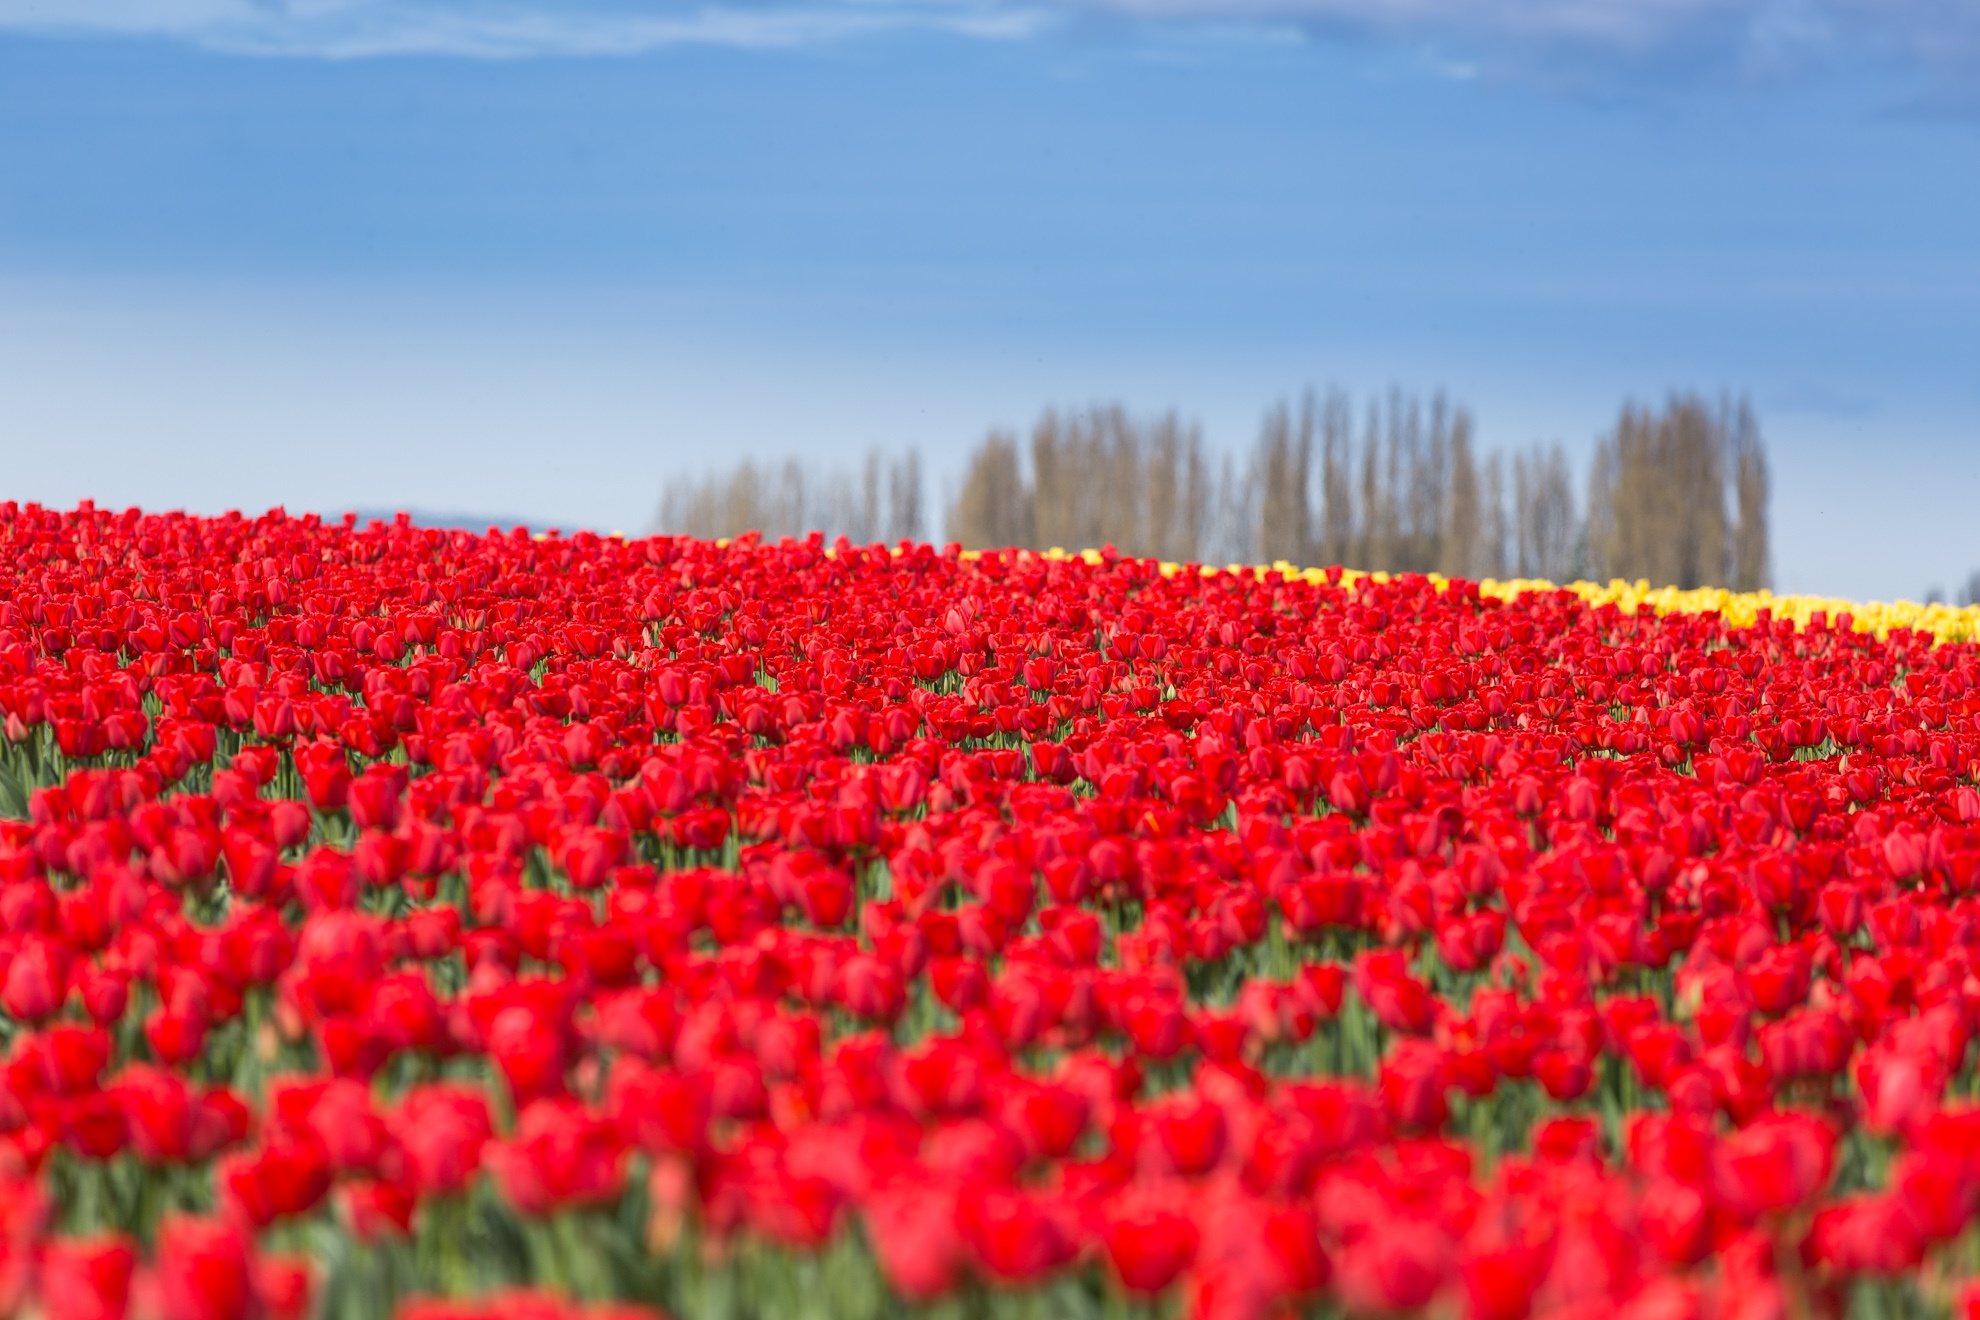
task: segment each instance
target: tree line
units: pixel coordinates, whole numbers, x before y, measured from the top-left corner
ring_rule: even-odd
[[[871,451],[857,470],[820,473],[795,460],[761,467],[747,459],[732,469],[674,482],[664,493],[656,519],[656,531],[713,540],[754,530],[773,540],[819,530],[863,545],[921,539],[924,535],[923,486],[918,453],[912,450],[897,459]]]
[[[1679,393],[1655,408],[1628,404],[1597,444],[1588,473],[1579,483],[1560,444],[1482,454],[1470,411],[1439,394],[1424,398],[1397,390],[1361,402],[1334,389],[1278,404],[1266,414],[1254,444],[1243,454],[1211,452],[1197,425],[1172,412],[1139,418],[1119,404],[1043,411],[1027,437],[993,430],[976,446],[944,511],[944,535],[968,549],[1116,546],[1122,553],[1188,563],[1287,562],[1466,577],[1620,578],[1689,587],[1717,584],[1748,591],[1769,584],[1768,467],[1757,419],[1747,402]],[[857,473],[813,473],[795,462],[770,470],[750,464],[672,486],[661,504],[659,530],[713,538],[755,529],[772,538],[816,529],[861,543],[920,538],[924,533],[918,456],[897,458],[871,453]]]

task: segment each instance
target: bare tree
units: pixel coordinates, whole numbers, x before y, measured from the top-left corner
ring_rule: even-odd
[[[1469,416],[1461,411],[1451,420],[1447,445],[1449,461],[1445,516],[1440,527],[1437,570],[1448,577],[1471,578],[1482,576],[1481,565],[1485,557],[1484,534],[1486,518],[1481,504],[1482,494],[1470,444],[1471,428]]]
[[[1194,424],[1185,424],[1172,412],[1154,421],[1149,433],[1144,513],[1150,554],[1177,563],[1202,558],[1213,539],[1217,508],[1210,470],[1204,456],[1201,435]]]
[[[1587,518],[1578,515],[1573,474],[1561,445],[1480,456],[1470,413],[1438,393],[1426,401],[1397,389],[1369,401],[1357,429],[1354,402],[1338,389],[1279,403],[1267,413],[1248,459],[1206,455],[1200,428],[1173,412],[1139,419],[1118,403],[1041,413],[1026,444],[1008,432],[992,432],[971,455],[959,492],[946,510],[946,535],[970,548],[1114,546],[1124,553],[1181,562],[1277,561],[1476,578],[1509,574],[1565,581],[1587,574],[1639,578],[1686,587],[1722,582],[1749,591],[1767,582],[1769,473],[1758,424],[1749,404],[1674,395],[1659,412],[1628,405],[1599,445],[1589,472]],[[862,542],[916,539],[924,534],[919,455],[911,451],[897,461],[872,452],[854,471],[812,472],[795,462],[761,467],[752,462],[667,489],[658,518],[663,530],[715,538],[754,528],[772,537],[821,530]],[[1967,594],[1980,595],[1980,573]]]
[[[1255,486],[1246,473],[1241,473],[1228,452],[1219,461],[1215,482],[1208,488],[1210,515],[1198,552],[1189,558],[1208,564],[1226,564],[1243,562],[1250,558],[1254,525],[1257,519],[1257,500]]]
[[[664,491],[656,519],[658,531],[715,540],[755,530],[767,537],[802,536],[815,529],[860,543],[917,539],[922,535],[919,457],[913,450],[900,459],[889,459],[876,451],[868,454],[857,472],[812,473],[794,459],[769,467],[747,459],[729,471],[674,482]]]
[[[1517,576],[1564,581],[1578,575],[1576,547],[1582,533],[1576,513],[1570,465],[1563,449],[1558,443],[1550,449],[1536,446],[1528,452],[1513,455],[1512,528],[1512,557],[1510,567]]]
[[[1353,406],[1345,393],[1330,389],[1322,409],[1321,432],[1321,489],[1319,562],[1326,565],[1346,565],[1355,553],[1358,532],[1353,479]]]
[[[1481,536],[1476,571],[1480,577],[1504,578],[1509,568],[1508,550],[1511,530],[1506,507],[1505,469],[1502,455],[1494,452],[1485,464]]]
[[[1359,446],[1353,438],[1353,406],[1343,393],[1331,390],[1322,402],[1309,393],[1296,420],[1283,403],[1267,416],[1250,475],[1260,513],[1256,546],[1260,558],[1294,558],[1270,551],[1302,541],[1307,548],[1304,560],[1398,571],[1476,573],[1479,565],[1497,562],[1489,540],[1502,523],[1496,505],[1486,507],[1469,413],[1437,394],[1427,404],[1396,389],[1369,404]]]
[[[1432,400],[1427,412],[1419,400],[1392,388],[1385,409],[1372,402],[1364,449],[1361,520],[1364,542],[1363,563],[1390,570],[1428,572],[1440,563],[1450,486],[1450,413],[1441,395]]]
[[[974,452],[960,492],[948,514],[947,536],[970,550],[1032,544],[1034,525],[1032,493],[1022,474],[1016,438],[1005,432],[992,432]]]
[[[1379,405],[1371,403],[1366,417],[1362,453],[1356,564],[1386,567],[1393,562],[1399,534],[1399,515],[1395,493],[1399,476],[1393,430],[1386,464],[1382,448],[1382,423]]]
[[[1613,431],[1600,442],[1590,476],[1588,538],[1592,569],[1598,577],[1641,579],[1688,588],[1712,584],[1761,585],[1767,574],[1766,533],[1767,475],[1758,429],[1747,406],[1723,402],[1715,409],[1696,395],[1673,396],[1660,413],[1627,405]],[[1739,523],[1728,516],[1728,495],[1739,503]]]
[[[1058,412],[1049,409],[1034,426],[1031,441],[1031,537],[1011,544],[1032,545],[1036,539],[1048,545],[1066,545],[1065,532],[1073,529],[1072,547],[1100,544],[1078,530],[1082,490],[1078,470],[1086,456],[1075,452],[1075,441],[1065,434]],[[1100,474],[1088,471],[1089,478]]]
[[[1075,411],[1046,410],[1032,429],[1027,473],[1015,438],[995,432],[974,452],[963,488],[948,514],[948,536],[971,549],[1010,546],[1092,548],[1110,544],[1126,554],[1185,563],[1227,548],[1234,496],[1228,462],[1220,473],[1205,456],[1200,428],[1173,413],[1138,420],[1116,403]],[[1250,553],[1248,542],[1234,552],[1241,556]]]
[[[735,535],[754,529],[770,537],[802,534],[806,529],[807,497],[805,472],[794,460],[777,467],[761,467],[747,459],[730,473],[705,475],[700,481],[685,480],[674,483],[664,492],[657,518],[658,528],[666,533],[711,539]]]
[[[1731,585],[1739,591],[1754,591],[1769,585],[1771,574],[1768,510],[1770,490],[1768,466],[1756,419],[1748,402],[1741,400],[1733,417],[1729,439],[1737,516],[1733,534]]]
[[[1315,404],[1310,393],[1303,402],[1296,422],[1288,406],[1282,402],[1268,414],[1261,432],[1250,475],[1258,503],[1256,530],[1257,558],[1262,562],[1306,562],[1312,549],[1309,483],[1315,427]]]
[[[1391,449],[1390,471],[1400,473],[1402,484],[1398,504],[1403,522],[1394,567],[1401,571],[1427,572],[1435,568],[1440,554],[1448,481],[1448,437],[1442,397],[1433,401],[1427,431],[1420,402],[1393,389],[1390,395],[1389,430]]]

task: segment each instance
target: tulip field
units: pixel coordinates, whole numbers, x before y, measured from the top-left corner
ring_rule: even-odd
[[[1113,554],[495,534],[301,518],[60,511],[2,503],[0,529],[0,1318],[570,1320],[1082,1320],[1440,1317],[1671,1320],[1980,1316],[1980,644],[1980,612],[1292,568],[1202,570]]]

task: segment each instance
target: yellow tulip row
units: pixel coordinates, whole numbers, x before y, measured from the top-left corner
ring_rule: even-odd
[[[1799,594],[1777,596],[1766,590],[1744,593],[1718,588],[1683,590],[1673,587],[1651,588],[1647,581],[1626,582],[1616,579],[1605,585],[1582,581],[1565,587],[1591,604],[1614,603],[1627,612],[1647,602],[1658,614],[1716,612],[1734,625],[1749,626],[1764,609],[1775,619],[1791,619],[1797,627],[1806,627],[1814,616],[1821,614],[1832,627],[1844,616],[1850,616],[1853,628],[1883,637],[1896,628],[1928,633],[1943,643],[1980,640],[1980,606],[1955,606],[1907,601],[1858,603],[1834,598]],[[1555,589],[1554,584],[1536,580],[1487,581],[1480,584],[1481,593],[1509,600],[1526,591]]]
[[[1716,612],[1736,626],[1750,626],[1764,610],[1775,620],[1788,619],[1801,629],[1819,614],[1832,627],[1847,615],[1853,628],[1883,637],[1896,628],[1928,633],[1943,643],[1980,640],[1980,605],[1921,604],[1913,601],[1861,602],[1806,594],[1776,595],[1766,590],[1742,593],[1719,588],[1652,587],[1647,580],[1612,580],[1606,584],[1587,581],[1558,584],[1542,579],[1485,579],[1478,584],[1482,595],[1509,601],[1527,592],[1568,590],[1593,606],[1612,603],[1628,613],[1647,603],[1657,614]],[[1316,582],[1325,581],[1325,571],[1278,561],[1269,566],[1287,577]],[[1348,570],[1341,579],[1349,584],[1365,576],[1384,583],[1392,574]],[[1069,558],[1066,551],[1056,548],[1043,552],[1046,558]],[[1183,566],[1164,562],[1163,573],[1173,576]],[[1082,551],[1079,557],[1098,563],[1099,551]],[[1428,575],[1440,588],[1449,581],[1439,574]],[[1228,571],[1205,567],[1204,573]]]

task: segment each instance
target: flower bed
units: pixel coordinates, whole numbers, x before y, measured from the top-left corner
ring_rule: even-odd
[[[58,1316],[863,1316],[1394,1315],[1710,1317],[1945,1312],[1980,1265],[1980,1114],[1968,1041],[1980,1019],[1979,657],[1964,615],[1875,615],[1718,596],[1710,613],[1640,592],[1167,566],[1113,557],[508,535],[0,506],[0,1313]]]

